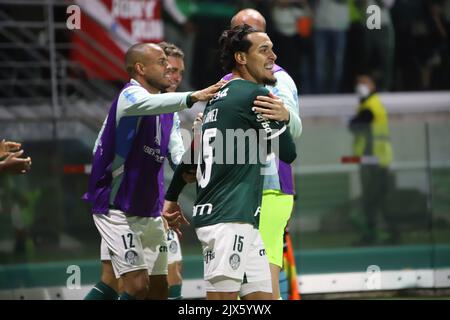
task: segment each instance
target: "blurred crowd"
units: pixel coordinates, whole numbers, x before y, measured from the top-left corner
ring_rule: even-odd
[[[267,31],[273,42],[278,64],[285,68],[294,79],[301,94],[353,93],[357,74],[370,74],[375,80],[380,91],[450,90],[450,57],[449,50],[450,14],[450,0],[183,0],[147,0],[143,3],[153,9],[137,11],[133,9],[137,2],[125,0],[74,0],[80,6],[83,17],[80,33],[63,27],[56,30],[57,48],[69,47],[72,52],[64,51],[62,56],[71,61],[67,64],[57,61],[58,66],[69,66],[69,71],[57,71],[61,77],[70,77],[96,79],[116,82],[119,87],[128,78],[122,67],[124,51],[132,44],[138,42],[159,42],[164,40],[176,44],[185,52],[186,73],[179,90],[188,90],[207,86],[217,81],[223,74],[218,61],[218,39],[223,30],[228,29],[230,18],[240,9],[248,7],[258,9],[267,19]],[[19,6],[0,6],[2,10],[17,21],[46,19],[45,10],[21,10]],[[13,61],[21,56],[34,61],[35,57],[12,44],[12,49],[7,52]],[[46,27],[33,36],[44,51],[48,49],[48,31]],[[66,6],[55,6],[55,22],[62,25],[67,17]],[[11,96],[19,96],[26,91],[12,88]],[[19,79],[17,69],[9,73]],[[370,29],[374,24],[379,23],[379,29]],[[38,73],[39,69],[35,67],[30,72]],[[49,74],[45,70],[41,79]],[[0,34],[0,42],[6,39]],[[74,65],[79,67],[80,72],[74,69]]]
[[[361,73],[370,74],[374,77],[380,91],[403,91],[444,90],[450,88],[449,38],[450,24],[450,0],[281,0],[261,1],[239,1],[239,6],[250,6],[256,8],[265,15],[268,25],[268,32],[271,37],[278,55],[278,63],[288,71],[294,79],[302,94],[315,94],[353,92],[356,75]],[[366,9],[372,5],[378,5],[380,29],[369,29],[368,24],[374,21],[373,11]],[[211,41],[210,37],[204,37],[204,41],[197,38],[197,43],[203,44],[207,41]],[[194,56],[199,55],[198,44]]]
[[[291,1],[286,0],[277,0],[269,7],[275,41],[281,52],[279,62],[284,64],[294,76],[302,93],[335,93],[352,91],[355,77],[359,73],[370,73],[376,80],[381,91],[418,90],[444,89],[449,87],[449,68],[448,35],[450,23],[450,1],[446,0],[306,0]],[[368,22],[374,12],[366,9],[372,5],[377,5],[380,9],[380,29],[369,29]]]

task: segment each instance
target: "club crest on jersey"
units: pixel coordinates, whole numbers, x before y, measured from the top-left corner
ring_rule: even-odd
[[[240,256],[238,254],[234,253],[230,256],[229,261],[230,265],[233,270],[237,270],[239,268],[240,264]]]
[[[126,260],[128,264],[132,265],[136,265],[138,261],[138,255],[134,250],[130,250],[125,253],[125,260]]]
[[[174,240],[170,242],[169,247],[169,251],[170,253],[175,254],[178,250],[178,245],[176,241]]]

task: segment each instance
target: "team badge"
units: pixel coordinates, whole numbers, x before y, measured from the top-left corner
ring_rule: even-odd
[[[132,265],[136,265],[138,261],[138,255],[134,250],[130,250],[125,253],[125,260],[126,260],[128,264]]]
[[[178,250],[178,245],[176,241],[171,241],[169,247],[169,249],[170,253],[175,254]]]
[[[233,270],[237,270],[239,268],[240,264],[240,258],[238,254],[235,253],[230,256],[229,261],[230,265]]]

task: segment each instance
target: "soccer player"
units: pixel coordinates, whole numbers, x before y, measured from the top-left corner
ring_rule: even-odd
[[[168,276],[167,278],[169,287],[168,300],[178,300],[182,299],[182,254],[180,242],[177,233],[168,228],[167,233],[168,263]],[[173,44],[165,42],[158,43],[159,44],[167,56],[170,67],[171,85],[165,90],[168,92],[175,92],[182,81],[185,68],[184,63],[184,54],[182,50]],[[177,165],[180,162],[182,154],[176,162]],[[179,117],[175,112],[175,117]]]
[[[123,286],[121,281],[117,279],[112,265],[109,251],[105,241],[101,240],[101,260],[102,264],[101,279],[87,295],[85,299],[90,300],[116,300],[119,292],[123,291]],[[178,238],[174,232],[169,230],[167,234],[168,262],[169,262],[168,269],[169,298],[174,297],[181,298],[181,250]],[[170,82],[170,86],[164,91],[169,92],[174,92],[182,80],[182,75],[184,70],[183,55],[182,51],[174,45],[162,42],[158,44],[164,51],[167,57],[169,65],[168,74]],[[179,119],[177,113],[173,113],[173,123],[168,146],[162,146],[168,149],[172,163],[176,165],[179,163],[184,152],[183,142],[179,133]],[[164,194],[163,185],[161,183],[159,193]],[[164,116],[170,118],[170,113]],[[180,248],[176,251],[175,248]]]
[[[204,263],[204,278],[206,282],[207,299],[235,300],[238,294],[244,299],[272,299],[272,289],[269,265],[261,238],[257,228],[257,217],[261,201],[263,180],[262,169],[267,157],[253,162],[255,154],[260,154],[265,144],[269,143],[268,150],[279,142],[279,157],[290,164],[296,157],[295,146],[284,122],[269,121],[253,110],[253,102],[257,96],[267,96],[270,92],[263,86],[267,84],[273,85],[276,81],[272,70],[276,56],[272,49],[272,43],[266,33],[258,31],[247,25],[241,25],[223,33],[219,40],[222,65],[226,71],[232,71],[232,77],[208,103],[204,111],[202,130],[200,160],[197,169],[197,197],[193,211],[193,221],[197,235],[203,247]],[[182,162],[177,168],[170,186],[166,194],[163,215],[174,230],[180,232],[180,222],[187,222],[176,201],[185,184],[181,174],[197,165]]]
[[[270,175],[265,175],[260,217],[259,228],[270,264],[274,299],[280,299],[279,284],[279,274],[283,264],[283,240],[284,230],[292,213],[295,191],[293,181],[293,174],[291,165],[280,159],[278,168]],[[263,113],[265,118],[281,121],[286,121],[291,134],[294,139],[300,137],[302,130],[302,123],[299,115],[298,92],[294,81],[284,69],[275,64],[273,69],[277,84],[266,86],[272,93],[268,96],[259,96],[255,102],[256,111]],[[231,20],[231,27],[247,24],[258,30],[265,32],[266,28],[266,22],[263,16],[257,11],[253,9],[245,9],[238,12]],[[273,159],[270,164],[270,168],[276,168],[275,160]]]
[[[119,299],[166,299],[168,294],[167,277],[167,265],[166,236],[161,216],[161,186],[163,182],[163,161],[168,155],[168,142],[172,128],[173,120],[171,113],[190,107],[195,101],[208,101],[222,84],[218,83],[203,90],[193,92],[157,94],[170,86],[169,70],[167,58],[162,48],[155,44],[136,44],[129,48],[125,57],[126,69],[131,78],[113,103],[97,139],[94,149],[94,159],[87,192],[83,198],[93,204],[92,212],[95,224],[108,249],[115,274],[123,280],[123,292]]]

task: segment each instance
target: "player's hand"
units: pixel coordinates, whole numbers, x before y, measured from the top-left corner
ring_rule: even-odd
[[[0,162],[0,172],[4,172],[14,174],[23,174],[30,170],[31,168],[31,159],[30,157],[26,158],[20,158],[24,151],[20,149],[20,151],[14,153],[10,153],[4,160]]]
[[[254,102],[254,111],[260,113],[264,118],[272,120],[280,121],[289,122],[290,116],[288,109],[284,105],[283,101],[278,97],[269,92],[269,96],[258,96]]]
[[[204,113],[200,112],[197,114],[192,126],[192,130],[195,134],[196,133],[200,132],[202,124],[203,124],[202,120],[203,116],[203,114]]]
[[[2,158],[7,156],[12,152],[16,152],[20,150],[21,146],[21,144],[16,142],[9,141],[5,141],[5,139],[4,138],[1,142],[0,140],[0,158]]]
[[[164,203],[162,213],[163,218],[167,221],[169,228],[176,232],[180,239],[182,238],[181,225],[183,224],[190,225],[189,221],[186,218],[183,214],[180,207],[178,203],[176,202],[165,200]]]
[[[191,98],[193,103],[200,101],[207,101],[211,99],[214,95],[227,81],[225,80],[221,80],[215,84],[208,87],[202,90],[196,91],[191,94]]]

